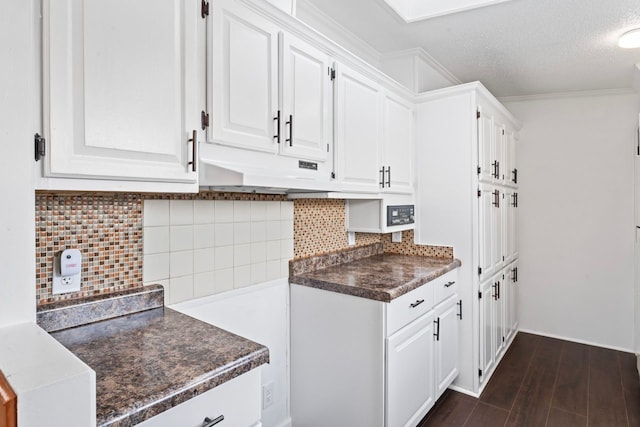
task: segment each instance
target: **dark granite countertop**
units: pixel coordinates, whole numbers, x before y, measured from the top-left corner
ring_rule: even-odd
[[[51,333],[51,335],[93,369],[96,373],[97,427],[125,427],[132,426],[270,361],[268,349],[264,346],[165,307],[159,307],[148,310]]]
[[[456,259],[390,254],[381,254],[367,257],[290,277],[290,282],[296,284],[385,302],[389,302],[398,297],[409,292],[430,281],[460,266],[461,262]]]

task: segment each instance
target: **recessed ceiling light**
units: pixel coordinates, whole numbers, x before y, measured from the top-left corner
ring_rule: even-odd
[[[619,40],[618,45],[623,48],[636,48],[640,47],[640,28],[636,28],[627,32],[620,36]]]

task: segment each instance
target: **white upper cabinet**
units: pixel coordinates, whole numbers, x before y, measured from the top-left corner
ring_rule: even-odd
[[[413,172],[414,154],[414,108],[412,104],[393,94],[386,92],[383,99],[383,141],[381,163],[380,167],[384,176],[382,188],[385,192],[404,192],[409,193],[413,192],[413,186],[414,176]]]
[[[192,139],[198,124],[197,87],[196,27],[198,18],[196,1],[164,0],[55,1],[45,0],[43,4],[43,132],[48,144],[43,173],[44,178],[80,178],[87,180],[141,181],[191,184],[183,187],[182,191],[197,191],[197,175],[193,164],[196,148]],[[145,190],[144,183],[140,183],[128,190]],[[74,189],[75,184],[69,184],[67,189]]]
[[[381,86],[357,72],[340,63],[336,65],[335,117],[335,127],[337,160],[338,166],[337,179],[342,182],[345,190],[369,192],[378,192],[383,178],[381,171],[378,167],[382,135],[381,116],[383,92]]]
[[[331,63],[328,55],[287,33],[282,33],[281,38],[281,76],[282,106],[280,116],[280,145],[282,154],[304,159],[324,161],[328,158],[331,144],[333,140],[331,123],[331,99],[332,83],[330,71]]]
[[[478,170],[479,180],[483,182],[493,182],[495,175],[494,151],[495,141],[495,134],[493,131],[493,121],[491,116],[485,112],[479,107],[477,112],[478,116]]]
[[[274,153],[278,152],[278,41],[279,29],[277,25],[235,2],[229,1],[212,2],[212,14],[209,18],[209,63],[207,103],[210,114],[209,142]]]

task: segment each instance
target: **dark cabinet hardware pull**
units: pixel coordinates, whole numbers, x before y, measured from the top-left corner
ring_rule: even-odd
[[[494,200],[492,203],[493,206],[499,208],[500,206],[499,196],[500,196],[499,190],[494,190],[493,192]]]
[[[499,280],[497,283],[497,299],[500,299],[501,298],[500,293],[500,286],[501,284]]]
[[[447,288],[448,288],[455,284],[455,281],[452,281],[448,282],[445,284],[443,285]]]
[[[462,300],[458,300],[460,301],[456,304],[459,306],[459,311],[458,316],[461,321],[462,319]]]
[[[391,170],[390,165],[387,169],[387,187],[391,187],[391,174],[390,172]]]
[[[277,112],[276,118],[275,116],[274,120],[276,123],[276,135],[274,135],[274,137],[279,145],[281,141],[280,123],[281,125],[281,112],[279,109]]]
[[[438,318],[434,321],[436,324],[436,332],[434,333],[434,337],[435,335],[437,341],[439,341],[440,335],[440,318]]]
[[[496,178],[499,179],[500,179],[500,162],[498,161],[496,161],[497,166],[496,167],[497,171],[496,169]]]
[[[495,178],[497,178],[498,173],[497,172],[497,161],[495,161],[491,164],[493,168],[492,176]]]
[[[518,268],[516,267],[515,266],[512,270],[512,282],[514,282],[514,283],[518,281]]]
[[[224,420],[224,415],[221,415],[213,419],[208,418],[210,417],[205,417],[205,418],[201,427],[212,427],[218,424]]]
[[[285,140],[285,141],[289,143],[289,146],[293,146],[293,116],[291,115],[289,115],[289,119],[286,123],[289,127],[289,138]]]
[[[493,286],[492,286],[494,290],[493,296],[496,301],[498,300],[498,289],[497,291],[498,283],[496,282],[494,282]]]
[[[187,165],[191,165],[192,172],[196,172],[197,158],[197,131],[193,130],[192,134],[192,138],[188,140],[188,142],[192,142],[192,161],[187,162]]]
[[[381,178],[380,184],[382,188],[385,188],[385,169],[386,168],[382,167],[379,172],[380,172]]]
[[[515,168],[512,170],[512,174],[513,176],[512,181],[514,184],[518,182],[517,181],[518,172],[517,168]]]
[[[424,303],[425,300],[423,299],[419,299],[421,300],[418,300],[414,303],[410,304],[410,307],[413,308],[417,307],[418,306],[423,303]]]

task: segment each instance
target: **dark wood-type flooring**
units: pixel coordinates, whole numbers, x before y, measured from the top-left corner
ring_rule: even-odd
[[[418,427],[473,426],[502,426],[565,427],[583,426],[596,427],[640,426],[640,381],[636,365],[636,357],[632,354],[555,339],[519,332],[479,399],[474,398],[448,389],[434,407],[420,423]]]

